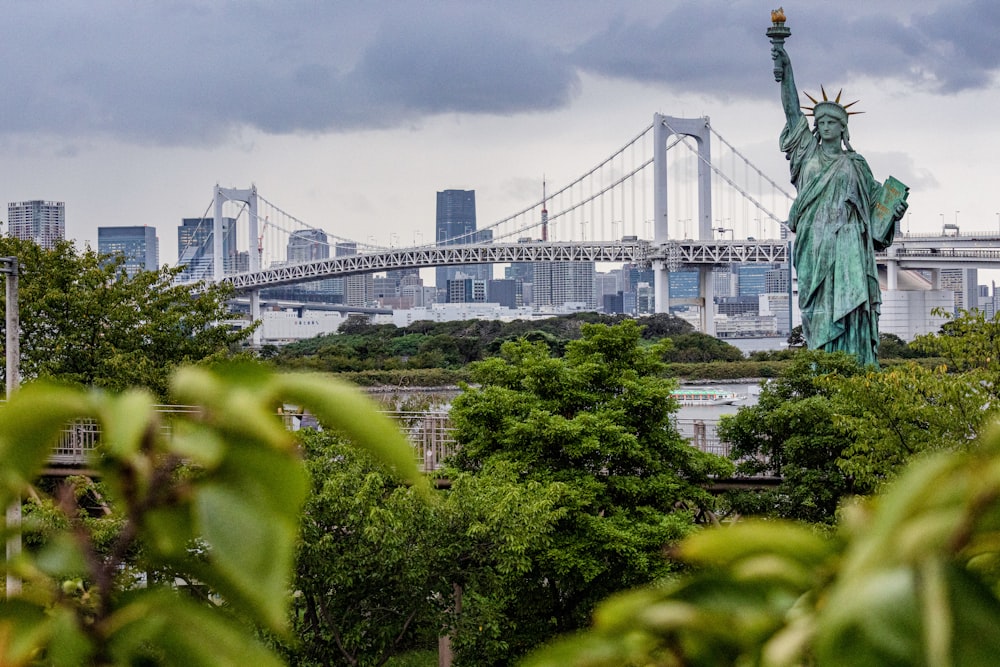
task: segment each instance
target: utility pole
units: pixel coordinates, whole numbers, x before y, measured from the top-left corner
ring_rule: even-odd
[[[6,337],[6,397],[8,401],[19,384],[19,316],[18,293],[18,261],[16,257],[1,257],[0,262],[0,271],[5,277],[5,288],[6,300],[5,315]],[[6,595],[8,599],[17,596],[21,593],[21,579],[11,573],[10,563],[20,555],[22,547],[21,534],[21,503],[19,495],[6,510],[6,527],[12,530],[6,544]]]

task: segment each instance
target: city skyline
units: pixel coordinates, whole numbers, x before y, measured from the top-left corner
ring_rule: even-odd
[[[447,189],[476,189],[480,228],[539,198],[543,176],[555,188],[576,178],[648,125],[655,111],[677,116],[710,116],[714,127],[779,183],[788,183],[787,167],[776,143],[783,118],[765,36],[770,7],[751,2],[598,2],[523,4],[501,10],[486,3],[425,2],[401,7],[384,3],[309,5],[290,3],[243,12],[223,3],[197,2],[183,8],[108,4],[84,9],[67,2],[17,4],[7,13],[9,70],[0,74],[13,98],[31,100],[0,121],[0,171],[6,200],[59,199],[69,208],[66,237],[97,246],[97,226],[150,224],[167,240],[182,218],[204,215],[214,187],[257,187],[272,201],[309,223],[348,238],[360,227],[380,241],[428,241],[434,222],[435,192]],[[997,72],[1000,55],[988,26],[1000,24],[1000,9],[986,1],[957,4],[922,0],[788,8],[789,49],[802,90],[842,89],[866,114],[851,118],[852,141],[882,179],[891,173],[912,186],[911,207],[903,229],[929,232],[956,221],[963,229],[1000,229],[999,205],[987,198],[1000,135],[989,114],[1000,102]],[[42,57],[20,41],[28,38],[51,46]],[[247,34],[260,34],[259,49],[242,48]],[[161,262],[174,263],[172,244],[164,244]],[[251,94],[237,81],[255,81]]]

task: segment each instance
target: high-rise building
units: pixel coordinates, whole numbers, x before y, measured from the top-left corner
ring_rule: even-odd
[[[436,211],[435,242],[438,246],[456,245],[488,242],[492,240],[492,230],[477,231],[475,195],[475,190],[444,190],[437,193]],[[458,267],[437,267],[435,286],[442,295],[446,291],[448,281],[459,278],[458,274],[462,273],[465,277],[482,280],[492,279],[492,265],[466,265]]]
[[[738,278],[737,282],[738,286],[738,290],[735,296],[742,297],[752,296],[755,297],[761,294],[767,293],[767,288],[766,279],[768,272],[775,268],[771,264],[739,264],[736,271]]]
[[[8,204],[8,232],[10,236],[21,239],[34,241],[39,246],[46,249],[52,249],[57,242],[65,239],[65,207],[64,202],[34,200],[22,202],[13,202]]]
[[[158,241],[155,227],[144,225],[140,226],[116,226],[98,227],[98,252],[102,254],[123,255],[125,260],[124,269],[130,277],[143,270],[157,270],[159,266]]]
[[[180,280],[185,282],[201,280],[211,280],[214,275],[213,247],[214,243],[213,218],[184,218],[178,229],[178,264],[185,267],[180,276]],[[223,251],[224,261],[223,269],[226,274],[235,272],[238,256],[236,241],[236,219],[227,217],[222,220]]]
[[[556,307],[571,303],[583,305],[585,309],[596,310],[596,304],[594,292],[595,262],[581,262],[559,261],[557,262],[536,262],[534,268],[533,305],[537,307]]]
[[[940,270],[940,285],[942,289],[951,290],[954,294],[954,310],[956,314],[961,310],[971,310],[979,308],[978,295],[978,274],[976,268],[950,268]]]
[[[299,263],[330,258],[330,246],[326,233],[318,229],[307,229],[290,234],[286,250],[288,263]]]

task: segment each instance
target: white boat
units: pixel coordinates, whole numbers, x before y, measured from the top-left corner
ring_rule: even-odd
[[[713,387],[701,387],[699,388],[679,388],[673,391],[671,395],[683,406],[713,406],[734,404],[745,397],[728,389]]]

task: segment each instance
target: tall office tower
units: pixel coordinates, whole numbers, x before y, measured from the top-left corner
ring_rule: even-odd
[[[352,275],[342,278],[331,280],[340,281],[339,285],[335,282],[335,289],[340,288],[341,303],[355,307],[368,307],[374,305],[375,298],[374,275],[369,273]],[[335,256],[339,257],[357,254],[357,244],[353,242],[338,242],[335,246]]]
[[[738,290],[736,296],[757,296],[766,292],[766,279],[767,273],[773,269],[774,265],[761,263],[759,264],[743,264],[737,265],[737,278]]]
[[[789,271],[786,263],[770,270],[766,272],[765,279],[765,293],[771,294],[786,293],[789,291]]]
[[[410,268],[408,269],[402,269],[388,270],[385,272],[386,278],[394,281],[397,286],[401,286],[406,278],[419,277],[419,268]]]
[[[593,310],[597,308],[594,294],[595,262],[563,262],[536,262],[534,268],[533,305],[543,307],[561,306],[571,303],[582,304],[585,309]]]
[[[289,238],[286,249],[288,263],[299,263],[330,258],[330,246],[326,233],[317,229],[307,229],[292,234]]]
[[[306,229],[290,235],[286,248],[286,256],[289,264],[293,264],[328,259],[330,255],[330,246],[327,235],[324,231],[317,229]],[[334,282],[335,279],[324,279],[303,283],[297,286],[297,291],[313,293],[331,294],[337,291],[337,286]],[[343,294],[343,283],[341,278],[339,293]]]
[[[178,229],[178,264],[185,267],[179,277],[179,281],[186,282],[212,279],[214,274],[213,247],[214,243],[213,218],[184,218]],[[227,217],[222,219],[224,267],[224,272],[228,268],[230,273],[237,262],[236,231],[236,219]]]
[[[34,241],[39,246],[46,249],[52,249],[57,242],[65,239],[65,207],[64,202],[34,200],[22,202],[8,203],[8,232],[10,236],[21,239]]]
[[[620,270],[617,274],[611,272],[607,273],[599,272],[595,273],[594,288],[594,295],[596,306],[604,312],[605,296],[609,295],[613,296],[621,292],[620,283]]]
[[[478,243],[492,241],[492,230],[477,233],[475,194],[475,190],[446,190],[437,192],[435,241],[438,246]],[[455,267],[437,267],[436,272],[436,280],[435,285],[439,293],[443,295],[446,290],[448,281],[458,278],[458,272],[473,279],[488,280],[492,278],[492,265],[467,265]]]
[[[334,303],[347,303],[346,296],[346,278],[333,278],[329,280],[331,297]],[[334,247],[334,256],[339,257],[348,256],[357,254],[357,242],[337,242]]]
[[[954,309],[956,313],[960,310],[971,310],[979,308],[978,289],[978,273],[976,268],[951,268],[940,270],[940,283],[941,289],[953,291],[954,295]]]
[[[104,254],[123,255],[125,259],[124,268],[130,278],[141,270],[157,270],[159,266],[158,241],[155,227],[143,226],[118,226],[98,227],[98,252]]]

